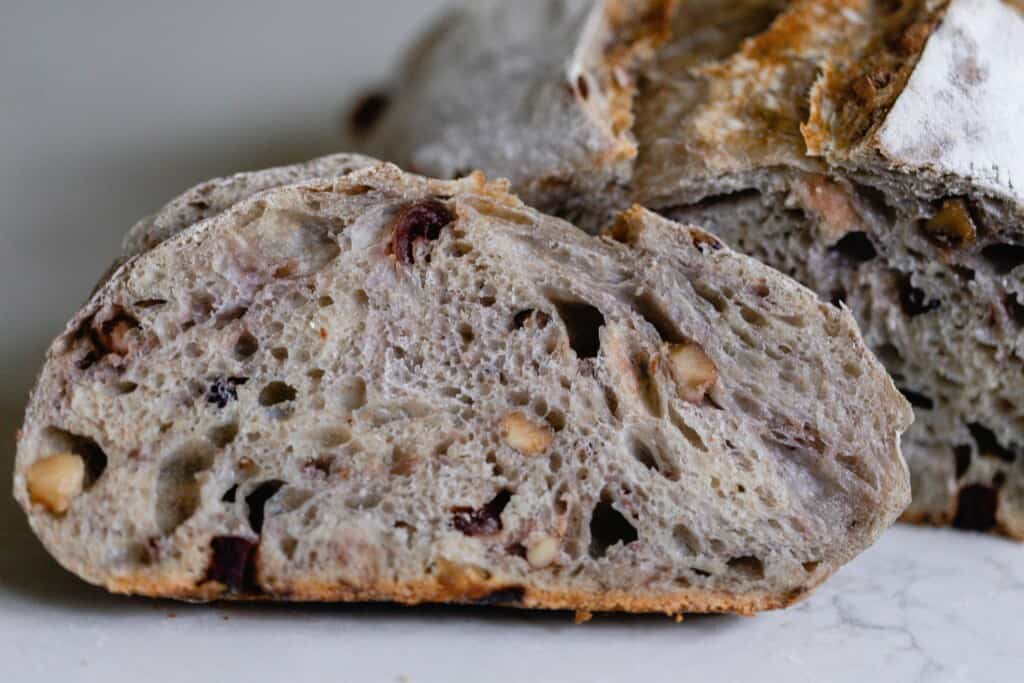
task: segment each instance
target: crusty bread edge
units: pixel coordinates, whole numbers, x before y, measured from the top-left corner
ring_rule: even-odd
[[[110,578],[103,586],[112,593],[189,601],[253,601],[326,602],[339,603],[390,602],[408,605],[439,603],[469,604],[490,603],[519,608],[589,612],[659,613],[670,615],[686,613],[728,613],[749,616],[761,611],[785,608],[797,602],[810,593],[814,587],[826,578],[825,574],[811,583],[783,594],[759,592],[744,595],[696,589],[665,593],[614,590],[602,591],[556,591],[501,582],[449,586],[437,579],[402,582],[378,582],[361,587],[320,580],[300,580],[281,585],[267,592],[226,593],[221,583],[209,582],[198,585],[189,577],[171,577],[159,579],[138,575]],[[490,596],[509,590],[521,591],[521,598],[510,602],[501,599],[489,600]]]

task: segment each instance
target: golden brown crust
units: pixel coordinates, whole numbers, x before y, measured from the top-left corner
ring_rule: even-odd
[[[438,578],[402,583],[380,582],[370,586],[358,587],[330,581],[302,580],[279,584],[269,591],[258,593],[230,593],[219,584],[211,582],[196,585],[186,577],[157,578],[139,575],[131,575],[107,580],[104,587],[115,593],[190,601],[262,601],[285,600],[293,602],[393,602],[406,605],[437,603],[471,604],[475,603],[496,604],[519,608],[592,612],[662,613],[668,615],[687,613],[730,613],[749,616],[761,611],[788,607],[806,596],[813,586],[809,585],[781,594],[757,593],[744,595],[684,588],[672,593],[647,593],[616,590],[602,591],[560,591],[510,585],[504,582],[454,583]]]
[[[822,74],[810,95],[810,114],[801,129],[809,154],[820,155],[827,153],[826,148],[848,149],[861,140],[867,139],[882,121],[910,77],[926,42],[941,20],[945,5],[931,11],[924,0],[904,0],[888,13],[873,6],[876,14],[869,23],[874,29],[867,40],[851,54],[838,54],[823,65]]]
[[[947,527],[951,525],[953,520],[953,515],[945,512],[915,511],[907,511],[897,520],[903,523],[922,526]],[[1018,541],[1024,541],[1024,528],[1018,529],[1013,528],[1002,521],[997,521],[997,525],[986,533]]]

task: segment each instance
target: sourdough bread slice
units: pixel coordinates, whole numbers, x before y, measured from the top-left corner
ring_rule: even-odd
[[[905,519],[1001,532],[1024,540],[1024,227],[1024,69],[1024,23],[1020,3],[995,0],[797,0],[683,0],[670,18],[671,36],[648,58],[634,66],[633,136],[638,152],[626,178],[595,197],[563,198],[558,192],[531,199],[594,230],[608,223],[610,211],[637,202],[675,220],[703,225],[732,246],[798,278],[826,301],[847,302],[868,341],[917,408],[918,418],[903,441],[913,478],[914,500]],[[445,101],[442,90],[466,78],[483,80],[498,73],[451,63],[436,75],[419,73],[417,88],[435,91],[432,101]],[[402,126],[401,111],[421,105],[399,84],[396,105],[380,126],[389,135]],[[427,106],[419,115],[439,114],[453,127],[477,116],[470,108],[433,110]],[[514,142],[497,134],[474,157],[489,172],[490,148],[514,149]],[[422,162],[422,139],[396,157]],[[537,29],[535,52],[545,52],[546,33]],[[461,145],[459,159],[474,158],[471,147]],[[571,172],[588,178],[592,169],[582,165]],[[531,180],[515,178],[519,185],[535,191]],[[442,35],[433,42],[442,51],[448,39]],[[480,32],[475,39],[489,45],[492,37]],[[445,158],[435,144],[432,158]],[[445,170],[436,162],[425,171]]]
[[[723,246],[715,237],[636,208],[624,213],[609,236],[597,238],[527,207],[479,174],[457,181],[431,181],[382,164],[345,175],[259,192],[128,260],[100,289],[52,347],[29,406],[18,450],[13,491],[45,546],[69,570],[112,591],[195,600],[236,599],[451,601],[587,610],[751,612],[791,604],[870,544],[900,513],[909,500],[908,472],[899,452],[899,436],[911,420],[909,407],[861,340],[852,318],[780,274]]]

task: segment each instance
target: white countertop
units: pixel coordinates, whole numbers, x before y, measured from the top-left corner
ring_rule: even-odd
[[[788,611],[752,617],[692,617],[677,625],[665,617],[605,617],[577,627],[569,615],[475,608],[402,608],[386,606],[193,606],[113,597],[88,586],[56,567],[29,532],[20,512],[5,492],[0,497],[0,681],[145,681],[352,681],[423,682],[531,680],[592,681],[1015,681],[1024,680],[1024,546],[978,535],[898,527],[804,602]],[[373,3],[335,0],[142,3],[127,2],[52,3],[6,0],[0,23],[0,302],[0,456],[9,458],[24,402],[46,345],[86,295],[132,222],[189,185],[214,175],[300,160],[338,149],[343,102],[350,93],[388,73],[398,49],[437,8],[440,0],[387,0]]]

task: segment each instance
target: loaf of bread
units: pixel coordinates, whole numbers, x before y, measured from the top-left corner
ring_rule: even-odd
[[[871,543],[909,503],[909,476],[898,445],[912,417],[909,406],[861,339],[853,319],[778,272],[730,250],[709,234],[634,207],[621,215],[608,235],[599,238],[529,208],[478,173],[457,181],[430,180],[362,159],[363,169],[293,184],[217,181],[206,219],[189,226],[165,209],[162,229],[109,277],[52,346],[31,399],[18,446],[13,492],[45,546],[68,570],[111,591],[194,600],[231,599],[451,601],[583,610],[751,612],[793,603]]]
[[[364,137],[368,148],[417,170],[445,177],[467,164],[510,178],[526,200],[596,231],[609,222],[613,211],[637,202],[669,218],[704,226],[734,247],[788,273],[816,291],[822,300],[850,307],[868,341],[917,410],[917,419],[903,441],[915,492],[905,520],[1001,532],[1024,540],[1024,163],[1024,17],[1021,2],[994,0],[688,0],[658,3],[660,10],[612,0],[590,3],[534,0],[512,4],[471,4],[459,9],[416,55],[419,68],[401,75],[392,91],[393,105]],[[536,140],[558,139],[560,148],[583,149],[595,130],[630,121],[618,131],[632,146],[611,168],[610,158],[596,153],[562,168],[543,163],[533,148]],[[582,29],[571,36],[551,33],[546,17],[583,4],[614,29],[601,39]],[[623,83],[626,115],[602,118],[591,105]],[[641,27],[665,15],[669,26],[641,54],[630,50]],[[504,111],[486,137],[459,135],[490,122],[494,111]],[[543,112],[576,107],[583,123],[568,125],[569,114],[550,119]],[[590,54],[600,48],[603,62],[583,65],[563,55]],[[511,47],[494,38],[513,23],[519,37]],[[558,95],[537,102],[529,94],[541,91]],[[594,74],[615,72],[614,87]],[[619,54],[636,55],[625,67],[616,60]],[[471,61],[453,55],[483,55]]]

